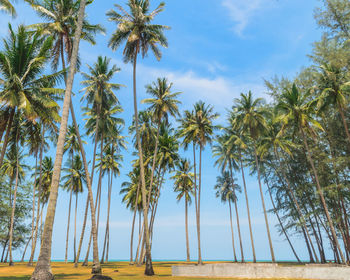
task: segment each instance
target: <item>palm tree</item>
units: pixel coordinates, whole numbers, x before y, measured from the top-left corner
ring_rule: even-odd
[[[118,99],[113,91],[119,90],[122,85],[111,82],[115,74],[121,70],[114,64],[110,69],[110,58],[99,56],[96,63],[92,66],[87,65],[90,73],[82,73],[85,80],[81,82],[85,87],[80,91],[85,92],[82,101],[85,100],[90,108],[90,113],[97,117],[94,121],[94,127],[90,126],[90,130],[88,134],[94,133],[95,137],[95,141],[93,156],[91,176],[91,182],[93,182],[94,171],[95,169],[96,152],[98,140],[98,136],[100,135],[101,127],[100,120],[104,111],[108,111],[111,104],[119,104]],[[86,207],[85,212],[82,232],[81,234],[78,251],[77,258],[75,265],[76,267],[79,259],[83,238],[84,236],[88,207]]]
[[[151,252],[149,234],[146,192],[145,175],[143,161],[143,156],[139,132],[138,121],[137,99],[136,88],[136,68],[138,55],[141,54],[143,58],[148,52],[149,47],[157,59],[161,60],[161,54],[158,45],[167,47],[167,40],[163,33],[167,26],[152,24],[152,20],[164,9],[165,4],[162,1],[154,11],[149,12],[150,0],[128,0],[129,14],[121,5],[114,4],[118,11],[111,10],[106,13],[110,21],[114,22],[119,26],[113,34],[109,42],[110,47],[115,50],[126,40],[126,44],[123,52],[125,64],[129,62],[133,63],[133,88],[134,110],[134,114],[138,147],[141,181],[141,191],[143,202],[143,207],[144,223],[146,243],[146,262],[145,275],[154,275],[151,258]]]
[[[207,107],[204,102],[200,101],[194,105],[194,110],[191,112],[185,110],[185,115],[181,121],[179,136],[184,138],[185,149],[189,143],[193,142],[194,162],[195,188],[196,218],[197,224],[198,253],[198,264],[202,264],[201,250],[200,239],[200,208],[201,186],[201,172],[202,156],[202,152],[207,143],[211,144],[214,131],[218,127],[213,124],[213,122],[218,116],[218,114],[213,112],[213,107],[209,105]],[[197,195],[196,172],[196,160],[195,155],[196,145],[200,146],[199,147],[199,176],[198,193]]]
[[[312,156],[307,139],[307,135],[316,136],[315,128],[318,129],[323,130],[322,126],[312,117],[315,113],[315,100],[308,101],[309,99],[310,91],[302,94],[294,83],[291,89],[286,89],[282,94],[279,102],[277,106],[280,112],[279,120],[283,123],[281,134],[287,125],[292,125],[299,133],[302,138],[307,158],[311,166],[320,200],[328,222],[334,242],[339,251],[343,263],[345,263],[345,259],[340,246],[331,217],[330,216],[318,175]]]
[[[256,169],[258,173],[258,180],[261,198],[264,214],[266,227],[269,243],[272,262],[275,262],[275,258],[269,227],[267,215],[261,183],[259,162],[257,150],[257,143],[258,139],[264,132],[266,128],[266,121],[264,116],[266,112],[262,106],[264,100],[260,98],[254,99],[250,90],[247,95],[242,93],[240,99],[235,98],[235,104],[233,107],[233,111],[235,115],[235,119],[233,121],[234,126],[240,128],[244,131],[248,132],[250,138],[252,139],[255,159]]]
[[[148,110],[152,112],[153,121],[156,123],[157,128],[157,132],[151,172],[150,189],[153,184],[153,179],[155,170],[156,162],[156,158],[158,151],[159,137],[160,127],[163,119],[167,125],[168,122],[169,114],[174,117],[179,116],[178,104],[182,103],[175,99],[181,92],[172,93],[171,90],[173,84],[168,82],[167,78],[158,78],[156,82],[154,82],[150,85],[147,85],[146,88],[147,93],[151,95],[153,98],[144,99],[141,103],[151,104]],[[148,205],[149,205],[151,194],[153,192],[149,192],[148,201]]]
[[[186,253],[187,257],[186,259],[188,263],[190,260],[189,235],[188,237],[188,205],[191,204],[192,200],[191,196],[194,194],[193,187],[193,180],[194,174],[190,172],[192,168],[189,161],[186,159],[181,159],[178,163],[176,172],[172,179],[175,180],[174,185],[175,183],[174,191],[178,193],[177,198],[178,203],[182,198],[185,198],[185,219],[186,241]]]
[[[250,235],[252,251],[253,258],[253,262],[256,263],[256,258],[254,242],[251,221],[249,203],[246,183],[244,170],[243,166],[242,151],[246,150],[247,146],[245,143],[244,135],[242,135],[242,131],[236,129],[232,122],[234,123],[234,115],[231,111],[230,114],[229,121],[230,125],[225,131],[229,137],[226,143],[227,147],[227,150],[234,154],[236,159],[237,158],[239,162],[239,166],[241,173],[244,189],[246,205],[248,220]]]
[[[221,176],[217,176],[217,183],[214,187],[214,189],[218,191],[216,191],[216,197],[220,198],[223,203],[229,202],[227,203],[229,204],[230,222],[231,228],[232,242],[234,258],[234,261],[237,262],[237,259],[235,251],[234,238],[233,224],[232,219],[232,214],[231,203],[235,203],[236,205],[237,198],[236,191],[240,191],[241,190],[239,185],[235,183],[235,179],[233,179],[229,171],[223,171]],[[237,207],[236,210],[237,212]]]
[[[85,8],[86,4],[90,4],[94,1],[79,0],[77,1],[69,0],[27,0],[37,12],[40,17],[44,18],[48,22],[31,25],[31,27],[45,34],[51,35],[54,39],[54,54],[52,58],[53,69],[57,67],[61,57],[62,68],[66,70],[66,64],[65,55],[67,56],[70,67],[69,72],[73,67],[79,68],[79,47],[74,51],[74,43],[79,39],[78,45],[81,39],[95,45],[94,35],[99,32],[104,32],[104,29],[99,25],[91,25],[85,18]],[[72,103],[71,98],[69,98],[69,105],[72,117],[80,147],[82,158],[87,179],[88,197],[90,205],[93,205],[92,187],[85,152],[78,128]],[[94,249],[94,262],[92,272],[100,273],[101,269],[98,259],[98,249],[96,229],[93,221],[95,218],[95,213],[91,214]],[[66,93],[68,88],[70,92],[68,83],[69,77],[65,76],[66,88]],[[91,212],[96,211],[91,206]]]
[[[64,146],[64,150],[65,152],[69,151],[70,157],[70,163],[72,164],[74,161],[74,153],[80,149],[78,140],[76,134],[75,127],[71,125],[67,127],[69,128],[68,129],[66,137],[66,142]],[[68,212],[67,230],[66,239],[65,264],[66,263],[67,263],[68,256],[68,252],[69,232],[70,222],[71,204],[74,185],[70,183],[71,184],[65,184],[65,186],[68,186],[67,190],[70,190],[70,196]],[[73,176],[73,173],[70,174]]]
[[[52,240],[52,232],[56,207],[59,183],[60,179],[64,147],[65,138],[67,130],[67,126],[69,113],[69,109],[71,102],[71,95],[74,77],[76,70],[79,46],[82,30],[86,1],[87,0],[81,0],[78,15],[78,20],[75,32],[73,47],[68,78],[67,80],[65,94],[62,111],[62,115],[60,129],[57,144],[56,155],[49,201],[45,222],[42,244],[37,264],[30,280],[50,280],[54,278],[51,271],[50,261]],[[90,200],[93,232],[95,229],[95,222],[94,207],[92,199],[93,197],[91,186],[90,177],[86,176]],[[94,264],[92,271],[95,275],[101,273],[101,268],[98,261],[98,251],[93,253],[97,255],[97,263]],[[85,165],[85,155],[82,149],[84,165]],[[96,261],[96,256],[94,258]]]
[[[6,0],[0,0],[0,10],[5,11],[7,13],[8,13],[14,17],[15,15],[16,17],[16,11],[12,3],[10,2],[12,1]]]
[[[233,173],[233,169],[237,170],[239,169],[237,161],[238,161],[234,148],[229,141],[231,136],[225,133],[224,135],[217,137],[217,144],[213,146],[213,153],[214,157],[218,157],[214,165],[220,165],[221,173],[224,174],[224,172],[228,170],[231,177],[231,181],[234,182]],[[240,226],[238,210],[237,203],[237,199],[233,200],[235,208],[236,214],[236,220],[238,233],[239,237],[241,256],[242,262],[244,262],[244,257],[242,240]],[[235,251],[234,250],[235,261],[236,259]]]
[[[76,230],[77,212],[78,198],[78,194],[83,192],[83,185],[86,181],[85,177],[83,164],[80,156],[77,153],[72,159],[68,161],[67,166],[64,170],[67,174],[61,179],[64,181],[64,185],[66,188],[71,190],[71,194],[74,193],[76,197],[75,209],[74,230],[74,262],[76,258]],[[71,128],[73,132],[75,132],[75,128],[73,127],[69,127]],[[67,243],[66,245],[66,251],[67,249]],[[70,213],[70,208],[69,211]]]
[[[4,50],[0,52],[0,68],[2,75],[0,82],[2,86],[0,94],[0,101],[9,113],[5,134],[0,156],[0,165],[1,167],[6,150],[15,114],[17,111],[21,111],[26,119],[33,121],[39,117],[59,121],[58,106],[55,100],[55,96],[61,91],[53,89],[54,85],[62,79],[62,73],[56,73],[49,75],[42,75],[46,63],[50,58],[50,53],[52,45],[52,38],[44,39],[37,34],[29,33],[23,25],[19,26],[17,32],[13,30],[11,25],[9,25],[9,38],[4,40]]]

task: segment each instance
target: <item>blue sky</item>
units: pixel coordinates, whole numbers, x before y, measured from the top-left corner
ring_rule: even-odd
[[[255,96],[266,97],[263,79],[269,79],[276,75],[292,77],[304,66],[310,63],[306,55],[311,52],[312,42],[319,39],[321,32],[317,27],[313,18],[313,9],[321,2],[314,0],[190,0],[166,0],[166,10],[157,18],[157,22],[171,26],[171,30],[166,32],[169,42],[169,48],[163,50],[163,59],[159,62],[151,55],[138,63],[138,88],[139,100],[146,97],[144,86],[159,77],[167,77],[174,85],[174,90],[183,92],[180,98],[183,104],[180,109],[190,109],[193,103],[200,99],[214,106],[220,116],[218,123],[224,124],[226,109],[232,105],[232,100],[242,92],[252,91]],[[219,172],[213,165],[214,161],[211,154],[211,148],[207,146],[203,157],[202,237],[203,259],[232,259],[228,207],[215,198],[214,186]],[[167,179],[161,195],[153,242],[153,259],[185,259],[184,204],[176,202],[172,181]],[[127,85],[117,93],[124,111],[121,115],[129,126],[132,115],[132,67],[122,62],[121,49],[113,53],[106,44],[116,26],[108,21],[105,15],[106,11],[112,8],[115,1],[97,0],[87,10],[89,20],[93,23],[101,23],[107,30],[106,35],[98,35],[96,47],[81,43],[82,72],[86,70],[85,63],[92,64],[100,54],[107,56],[122,70],[116,76],[115,82]],[[110,259],[127,259],[129,255],[129,246],[132,214],[122,205],[119,193],[121,183],[127,180],[126,174],[131,170],[131,149],[123,153],[124,161],[120,177],[114,179],[111,214],[111,232]],[[261,260],[269,259],[269,250],[256,177],[248,177],[248,193],[250,201],[257,258]],[[53,249],[52,258],[56,260],[64,258],[65,236],[68,208],[68,194],[60,190],[53,236]],[[276,221],[275,217],[269,213],[270,225],[276,257],[280,260],[294,259],[292,253],[285,239],[279,236],[275,227]],[[251,252],[244,196],[240,193],[238,205],[241,221],[244,251],[246,259],[251,259]],[[19,16],[13,21],[15,25],[21,23],[28,24],[40,22],[28,5],[18,2],[17,7]],[[190,235],[191,257],[196,258],[196,239],[194,207],[190,207]],[[82,122],[80,106],[81,75],[77,73],[74,85],[76,95],[73,99],[78,119]],[[107,199],[106,187],[104,188],[100,229],[100,245],[102,249],[102,239],[106,217]],[[297,251],[302,258],[308,258],[303,241],[297,236],[292,236]],[[8,22],[11,18],[3,14],[0,19],[0,36],[6,35]],[[92,140],[85,138],[89,143],[86,148],[88,157],[92,158]],[[82,225],[83,210],[79,213],[78,236]],[[84,210],[86,191],[78,200]],[[265,198],[268,207],[271,207],[267,194]],[[51,148],[49,155],[54,156],[55,149]],[[154,8],[160,1],[151,1]],[[190,153],[182,152],[183,156],[191,157]],[[240,175],[236,174],[240,185],[241,181]],[[71,231],[71,246],[74,234]],[[74,255],[70,249],[70,258]],[[120,4],[126,1],[116,1]],[[238,237],[235,231],[236,241]]]

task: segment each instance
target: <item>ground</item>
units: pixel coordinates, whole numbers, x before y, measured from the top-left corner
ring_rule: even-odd
[[[171,277],[171,265],[182,264],[183,263],[175,262],[158,262],[154,263],[154,270],[156,275],[152,277],[147,277],[143,275],[144,267],[131,266],[126,262],[120,262],[116,263],[103,264],[103,274],[117,280],[182,280],[189,279],[191,280],[208,279],[206,278]],[[65,264],[63,263],[52,263],[52,269],[55,275],[55,280],[87,280],[91,278],[91,267],[85,267],[79,266],[79,268],[74,268],[72,263]],[[0,264],[0,280],[28,280],[34,268],[32,267],[27,267],[27,264],[16,263],[14,267],[10,267],[6,264]],[[213,280],[221,280],[219,279],[210,278]]]

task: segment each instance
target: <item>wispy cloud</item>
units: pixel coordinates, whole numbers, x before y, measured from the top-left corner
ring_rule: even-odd
[[[230,18],[236,25],[232,28],[237,35],[242,36],[245,29],[256,13],[262,6],[264,0],[223,0],[222,5],[227,9]]]

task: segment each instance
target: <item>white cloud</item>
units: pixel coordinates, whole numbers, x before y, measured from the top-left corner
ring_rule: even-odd
[[[258,10],[263,6],[263,0],[222,0],[222,4],[228,11],[230,19],[236,24],[233,28],[234,31],[237,35],[242,36],[244,30]]]

